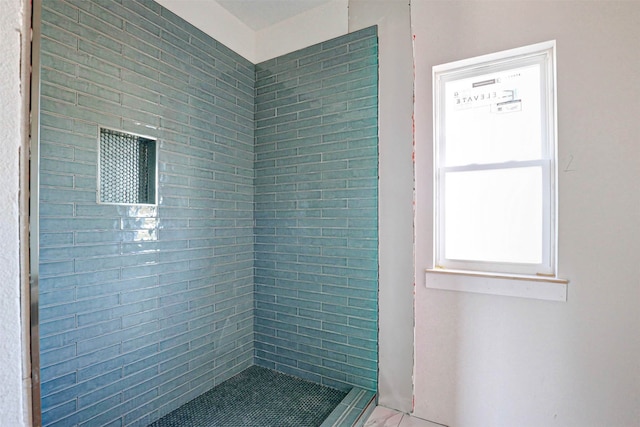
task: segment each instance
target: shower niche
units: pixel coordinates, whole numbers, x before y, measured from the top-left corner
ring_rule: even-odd
[[[129,133],[112,130],[104,128],[100,128],[98,159],[99,171],[98,202],[110,204],[156,204],[156,140],[149,138]]]

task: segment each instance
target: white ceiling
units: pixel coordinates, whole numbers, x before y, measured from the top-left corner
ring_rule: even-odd
[[[348,33],[348,0],[154,0],[159,4],[171,11],[227,47],[253,63],[257,63]]]
[[[255,31],[258,31],[271,26],[299,14],[315,8],[332,1],[333,0],[208,0],[215,1],[249,27]]]

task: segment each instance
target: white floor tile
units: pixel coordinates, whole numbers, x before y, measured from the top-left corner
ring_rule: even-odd
[[[443,427],[442,425],[430,422],[419,418],[413,417],[406,415],[402,419],[398,427]]]
[[[383,407],[377,406],[372,413],[365,423],[364,427],[398,427],[400,423],[403,418],[404,414],[400,412]]]
[[[366,421],[363,427],[444,427],[444,426],[404,414],[398,411],[387,408],[381,406],[377,406]]]

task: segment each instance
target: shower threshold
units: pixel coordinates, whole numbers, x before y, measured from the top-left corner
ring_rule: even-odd
[[[257,366],[251,366],[243,371],[154,422],[149,427],[279,427],[318,427],[355,425],[374,396],[373,392],[360,389],[353,389],[348,393],[307,381],[269,369]]]

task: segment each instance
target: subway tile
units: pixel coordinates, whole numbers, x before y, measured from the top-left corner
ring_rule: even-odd
[[[44,52],[41,56],[41,65],[43,69],[54,68],[59,71],[67,74],[71,76],[75,76],[78,66],[74,62],[65,60],[58,58]],[[47,111],[56,112],[55,108],[52,108],[53,100],[45,97],[42,97],[41,107],[43,111]],[[56,103],[60,105],[64,105],[61,101]]]
[[[77,410],[76,400],[71,401],[66,403],[55,407],[49,410],[42,410],[42,419],[43,425],[48,424],[70,413],[72,413]]]
[[[347,112],[342,111],[338,113],[325,115],[322,118],[324,124],[334,123],[336,122],[347,121],[351,122],[352,126],[361,127],[365,127],[377,124],[377,104],[376,106],[357,109],[352,109]],[[363,122],[359,122],[356,120],[364,120]]]
[[[334,369],[337,371],[346,373],[347,375],[351,375],[355,377],[362,378],[370,378],[374,376],[373,373],[377,368],[377,366],[372,370],[366,369],[359,366],[356,366],[344,363],[334,362],[335,361],[325,359],[324,364],[327,368]]]
[[[50,276],[54,276],[68,274],[73,272],[73,261],[56,261],[52,262],[40,262],[39,272],[41,276],[45,277]]]
[[[73,238],[74,240],[73,232],[64,232],[62,233],[41,233],[40,238],[40,247],[43,248],[57,246],[59,247],[73,244]],[[61,213],[62,215],[66,215],[66,213]],[[61,212],[60,210],[56,212]]]
[[[40,177],[40,181],[43,183],[42,186],[66,187],[71,188],[73,187],[74,179],[73,175],[51,174],[52,173],[41,172]],[[40,214],[43,216],[52,215],[50,214],[58,212],[58,215],[64,215],[60,210],[64,205],[58,205],[57,208],[50,209]],[[74,151],[70,148],[69,152],[71,153]],[[46,155],[42,151],[41,149],[41,155]],[[67,214],[68,215],[72,215],[72,212]]]
[[[353,44],[358,40],[367,38],[373,41],[377,40],[376,39],[377,33],[377,27],[374,26],[363,29],[359,31],[353,32],[342,37],[336,38],[322,43],[321,46],[323,50],[331,49],[343,44],[349,45]]]
[[[61,87],[43,83],[40,89],[41,96],[43,96],[57,99],[61,101],[69,103],[74,104],[76,100],[76,94],[75,92]]]
[[[377,76],[372,73],[369,75],[365,75],[360,79],[347,82],[347,91],[351,94],[351,98],[354,99],[361,97],[373,96],[377,96],[378,91],[377,86]],[[359,70],[363,75],[365,70]],[[369,67],[372,68],[376,67]]]
[[[40,117],[40,127],[59,129],[61,130],[72,131],[74,127],[73,120],[67,117],[61,117],[54,114],[47,113],[45,112],[41,112]],[[45,73],[45,70],[42,71]]]
[[[78,162],[87,163],[92,163],[96,162],[97,156],[97,150],[92,147],[92,148],[85,149],[77,147],[74,147],[73,152],[73,159]],[[97,186],[92,186],[94,190]]]
[[[50,302],[50,313],[68,331],[45,338],[45,344],[61,357],[71,340],[78,340],[78,351],[85,362],[98,346],[111,344],[131,356],[114,356],[77,371],[84,382],[126,365],[133,379],[139,359],[167,367],[167,372],[152,372],[142,387],[114,380],[82,395],[82,409],[59,419],[74,424],[115,425],[119,422],[147,424],[163,408],[172,407],[206,389],[217,378],[227,378],[253,361],[323,382],[342,385],[349,378],[358,383],[375,384],[375,372],[368,372],[375,338],[339,334],[322,327],[332,320],[343,325],[351,319],[353,328],[363,330],[373,320],[336,313],[328,305],[368,309],[367,299],[375,297],[375,279],[368,271],[370,242],[377,242],[375,193],[347,192],[374,186],[378,162],[363,162],[357,150],[376,146],[375,133],[361,126],[374,126],[363,109],[375,106],[375,58],[375,43],[366,39],[371,30],[323,45],[317,45],[275,60],[269,67],[253,66],[216,41],[204,42],[207,36],[153,2],[107,2],[82,4],[78,29],[47,24],[51,54],[43,53],[44,63],[51,80],[43,108],[51,137],[71,136],[59,146],[77,146],[71,158],[59,151],[42,160],[49,187],[41,203],[50,220],[42,239],[52,250],[43,252],[45,259],[66,261],[49,264],[51,277],[41,277],[43,291],[62,290]],[[96,171],[94,147],[84,147],[99,124],[140,133],[135,122],[162,128],[154,132],[168,140],[160,150],[161,207],[150,214],[135,214],[108,206],[95,206],[95,191],[89,191]],[[227,322],[234,322],[239,329],[220,341],[222,346],[194,360],[220,364],[211,372],[182,362],[189,341],[204,349]],[[266,79],[255,87],[296,79],[313,84],[281,88],[254,98],[254,76]],[[80,299],[79,330],[74,333],[64,294]],[[299,132],[320,125],[324,121],[349,121],[348,127],[324,128],[311,138],[297,138]],[[338,343],[354,349],[354,354],[320,348],[320,342]],[[310,362],[335,367],[346,365],[357,367],[346,375],[334,369],[315,370]],[[274,153],[274,157],[254,162],[253,135],[262,153]],[[279,346],[253,345],[254,333],[262,339],[272,338]],[[263,292],[277,283],[273,293],[255,293],[262,305],[253,310],[253,289]],[[280,221],[271,226],[253,226],[253,217]],[[348,70],[340,64],[349,64],[356,79],[334,80]],[[72,105],[71,92],[55,91],[54,86],[78,92],[78,106]],[[61,394],[49,400],[50,410],[65,402]],[[337,215],[348,207],[364,219]],[[274,260],[254,270],[254,252],[260,262]],[[332,159],[329,153],[350,151],[348,156]],[[75,209],[79,222],[63,221]],[[129,389],[126,402],[112,399]],[[319,81],[338,85],[318,90]],[[136,64],[112,53],[121,51]],[[160,382],[173,385],[158,392]],[[60,13],[73,16],[74,6]],[[74,188],[64,192],[74,175]],[[188,324],[199,325],[195,331],[185,329]],[[296,358],[309,363],[298,368]],[[96,220],[93,231],[85,221]],[[80,46],[79,53],[64,46]],[[254,117],[261,121],[254,133]],[[340,51],[347,56],[332,61]],[[344,95],[350,87],[356,97]],[[347,110],[345,118],[334,115]],[[64,379],[58,386],[68,390]],[[321,218],[323,212],[336,218]],[[358,97],[372,98],[358,103]]]
[[[97,177],[92,177],[74,176],[74,187],[77,189],[97,189]],[[78,158],[78,150],[74,150],[75,152],[74,158]],[[95,156],[95,154],[92,155]]]
[[[142,16],[145,16],[149,19],[155,21],[159,21],[156,15],[160,15],[163,8],[159,4],[152,0],[139,0],[138,2],[134,2],[122,1],[123,6],[128,8]],[[134,3],[136,4],[129,4]]]
[[[93,165],[74,163],[71,159],[63,160],[57,160],[46,158],[40,160],[40,169],[44,171],[48,171],[62,173],[76,173],[82,175],[95,175],[97,166]]]
[[[120,280],[112,282],[106,282],[101,286],[95,286],[93,285],[77,287],[76,293],[78,298],[93,298],[102,295],[119,294],[128,291],[135,292],[140,289],[157,286],[158,282],[158,278],[154,275],[149,277],[132,279],[126,280]],[[115,308],[109,308],[108,311],[116,313],[127,313],[126,309],[128,305],[121,305]],[[84,316],[78,316],[78,322],[82,323]],[[127,299],[121,296],[120,302],[121,304]],[[95,312],[90,315],[98,314],[100,312]],[[139,308],[131,309],[134,310],[138,310]]]
[[[328,341],[322,341],[322,349],[338,354],[343,354],[346,358],[341,360],[345,362],[350,358],[356,357],[361,359],[366,362],[367,361],[377,362],[377,348],[374,340],[365,340],[353,337],[350,337],[349,343],[339,343]],[[373,343],[373,347],[369,346],[368,343]],[[365,343],[365,345],[357,345],[357,344]],[[333,359],[338,360],[338,357]]]
[[[322,189],[322,199],[300,201],[298,196],[276,194],[276,200],[291,199],[306,209],[322,208],[323,219],[314,224],[307,218],[298,225],[309,227],[319,227],[322,236],[345,237],[355,236],[357,242],[364,235],[374,240],[378,235],[374,232],[364,234],[361,228],[348,229],[348,218],[370,217],[376,220],[377,194],[347,190],[377,188],[377,163],[353,162],[364,155],[377,158],[375,134],[371,133],[369,141],[367,126],[375,126],[375,121],[369,122],[367,118],[376,116],[377,99],[374,92],[358,89],[370,83],[370,78],[376,74],[376,70],[365,66],[375,64],[375,50],[370,48],[377,43],[368,41],[366,37],[360,35],[348,38],[353,44],[351,55],[337,42],[328,43],[325,47],[345,53],[343,57],[337,58],[333,56],[318,60],[320,64],[323,60],[327,73],[323,76],[318,67],[309,67],[309,79],[317,77],[334,86],[300,95],[300,108],[296,110],[296,103],[289,102],[290,106],[279,106],[269,99],[257,99],[258,106],[268,104],[263,111],[273,108],[284,108],[283,113],[308,109],[301,117],[312,117],[318,113],[323,119],[325,124],[336,124],[331,126],[302,127],[298,134],[303,137],[321,135],[320,143],[305,145],[290,136],[285,139],[287,149],[299,148],[301,154],[322,153],[321,162],[305,164],[304,172],[292,170],[285,174],[261,173],[262,178],[276,176],[276,183],[293,182],[301,190]],[[298,254],[299,261],[308,265],[320,264],[329,276],[298,273],[299,280],[324,283],[330,293],[326,294],[298,291],[306,302],[318,301],[322,309],[315,307],[299,308],[299,314],[311,319],[319,319],[331,325],[338,320],[347,328],[349,308],[361,309],[375,307],[376,303],[368,303],[368,298],[375,300],[376,292],[360,294],[363,290],[349,288],[344,274],[367,275],[359,270],[370,268],[377,270],[375,251],[347,245],[350,240],[306,240],[307,246],[317,243],[321,254],[331,255],[325,258],[300,256],[296,246],[292,246],[291,253]],[[328,343],[339,343],[344,338],[329,331],[308,327],[303,330],[303,336],[321,336]],[[275,217],[297,217],[275,203],[257,203],[257,211],[275,210]],[[338,353],[314,352],[327,360],[328,364],[340,353],[343,364],[352,348],[345,343]],[[269,184],[256,186],[256,201],[266,191],[277,191],[279,187],[269,180]],[[368,95],[368,101],[353,102],[350,111],[348,101],[355,99],[350,94],[342,94],[350,85],[359,96]],[[324,381],[344,384],[348,376],[336,378],[332,370],[328,370],[320,377],[334,375]],[[258,137],[257,142],[267,142],[283,141],[278,132],[270,136]],[[261,355],[262,359],[271,358],[279,368],[286,364],[286,359],[276,361],[269,352]],[[342,64],[351,64],[353,73],[350,77],[343,73],[347,69],[333,68]],[[315,112],[311,106],[314,99],[322,99],[322,109]],[[284,71],[289,79],[302,75],[298,69]],[[283,160],[278,151],[273,151],[277,165],[290,160]],[[282,236],[303,235],[290,228]],[[362,222],[352,222],[353,226],[362,226],[371,222],[366,220]],[[365,298],[355,300],[348,306],[348,296]],[[330,218],[343,218],[340,223],[329,223]],[[270,255],[262,255],[257,251],[257,259],[268,259]],[[358,318],[354,318],[354,323],[361,328],[371,324],[357,323]],[[265,237],[257,227],[258,242]],[[356,138],[367,143],[348,144]],[[276,248],[287,248],[285,241],[277,244]],[[374,151],[367,153],[359,149],[373,147]],[[314,56],[310,55],[297,63],[304,63]],[[326,284],[339,281],[341,286],[330,286]],[[334,267],[356,266],[356,270]],[[260,340],[270,339],[268,335],[261,335]],[[375,378],[375,373],[369,371],[368,376]],[[339,332],[349,335],[345,328]],[[356,336],[360,337],[363,333],[356,331]],[[363,351],[354,346],[354,352]],[[332,254],[331,247],[338,249]],[[277,328],[273,332],[282,334]],[[275,270],[276,275],[283,270]],[[287,283],[279,278],[279,283]],[[346,169],[351,166],[359,169]],[[288,130],[280,127],[278,131]],[[365,343],[369,342],[355,337]]]
[[[349,44],[349,52],[357,51],[361,49],[376,47],[378,45],[376,37],[369,37],[358,40],[355,40]],[[370,56],[377,60],[377,53],[371,53]]]
[[[96,382],[81,382],[75,385],[49,395],[42,398],[42,406],[47,407],[51,407],[59,405],[71,399],[76,400],[79,394],[87,391],[87,387],[92,388],[96,386],[104,387],[99,389],[98,391],[109,390],[109,387],[105,387],[103,386],[110,381],[114,381],[122,375],[118,368],[117,370],[109,372],[98,377]],[[114,393],[107,393],[110,395]]]
[[[78,397],[78,404],[79,408],[82,408],[90,406],[96,402],[98,402],[116,394],[121,386],[122,373],[121,369],[117,369],[87,380],[80,383],[76,386],[74,391]]]
[[[71,246],[52,248],[41,248],[40,253],[40,259],[44,260],[69,259],[100,256],[116,255],[120,253],[120,246],[117,244],[109,244],[107,245]]]
[[[343,67],[343,72],[352,71],[351,66],[353,64],[364,60],[372,63],[373,64],[377,64],[377,46],[375,45],[369,49],[365,49],[366,45],[360,45],[356,48],[351,47],[356,45],[349,45],[349,52],[345,54],[333,57],[322,62],[322,68],[325,69],[338,66]],[[366,41],[370,43],[370,38]],[[328,72],[326,76],[330,75]]]
[[[335,38],[335,42],[327,42],[323,43],[322,50],[316,53],[303,57],[298,60],[298,64],[301,66],[311,63],[316,62],[320,62],[326,59],[330,58],[346,53],[348,50],[348,45],[339,41]],[[334,45],[330,45],[330,43],[335,43]]]
[[[112,417],[114,417],[106,411],[121,403],[122,396],[118,394],[110,397],[101,401],[97,402],[90,406],[77,412],[77,419],[82,420],[88,420],[87,422],[79,423],[84,427],[94,425],[105,425],[107,420],[102,419],[105,413]],[[113,421],[110,417],[107,421]],[[98,416],[98,414],[103,414],[102,416]]]
[[[368,329],[354,328],[356,327],[342,325],[329,322],[323,322],[322,328],[325,333],[333,333],[334,337],[336,335],[342,336],[344,335],[364,339],[375,340],[377,336],[377,329],[372,330]],[[336,339],[330,341],[345,342],[344,340],[340,341]]]
[[[73,58],[74,52],[78,45],[78,37],[71,33],[64,31],[60,31],[54,26],[44,22],[41,26],[42,30],[41,46],[47,50],[42,52],[42,65],[46,67],[52,67],[54,63],[61,63],[56,65],[56,69],[58,67],[67,74],[73,75],[75,71],[75,65],[69,60],[66,61],[61,58]],[[54,55],[60,55],[56,59]],[[62,25],[67,25],[63,21]]]
[[[113,53],[119,54],[122,53],[123,45],[109,36],[105,37],[105,33],[101,33],[101,31],[112,31],[110,26],[104,24],[99,20],[93,18],[80,11],[83,22],[79,25],[74,25],[71,31],[79,37],[79,41],[92,40],[92,44],[85,44],[85,46],[93,46],[88,53],[92,51],[97,52],[97,48],[107,49]],[[105,52],[100,56],[106,56],[106,52]],[[112,56],[111,58],[116,58]]]
[[[124,20],[115,14],[111,13],[108,9],[100,7],[99,4],[83,1],[70,0],[70,2],[80,9],[79,18],[79,22],[89,26],[105,34],[109,34],[118,29],[122,29],[124,25]]]
[[[41,383],[41,390],[42,396],[46,396],[60,390],[76,384],[77,373],[73,372],[66,375],[56,378],[46,380]]]
[[[43,9],[42,11],[43,15],[47,21],[51,21],[53,19],[51,14],[54,12],[58,14],[63,15],[69,18],[73,21],[77,21],[78,15],[78,9],[72,5],[65,3],[56,4],[54,9],[50,9],[50,4],[43,5]]]

